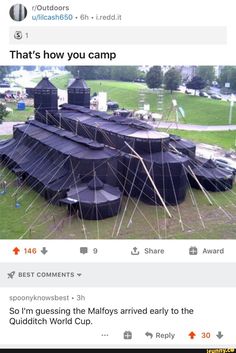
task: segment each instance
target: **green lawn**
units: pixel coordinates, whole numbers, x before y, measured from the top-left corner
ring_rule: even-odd
[[[72,79],[72,75],[68,74],[66,75],[55,77],[51,80],[54,85],[59,88],[62,89],[66,90],[68,86],[69,80]]]
[[[187,131],[183,130],[169,129],[168,132],[169,133],[175,134],[187,139],[191,140],[195,142],[204,143],[214,145],[216,145],[223,148],[227,150],[233,149],[234,151],[236,148],[236,131],[208,132]],[[161,130],[166,131],[165,129],[161,129]]]
[[[192,96],[177,92],[173,92],[173,97],[169,92],[165,91],[164,96],[164,110],[166,113],[166,118],[173,121],[176,115],[172,113],[167,117],[169,111],[171,106],[171,99],[177,99],[178,105],[184,109],[186,116],[184,122],[192,124],[207,125],[228,125],[229,107],[229,103],[227,102],[208,99],[197,96]],[[149,103],[153,112],[157,111],[157,96],[155,92],[147,88],[145,84],[130,82],[104,81],[103,80],[91,81],[86,81],[91,90],[92,95],[94,92],[105,91],[109,94],[107,98],[118,102],[120,106],[130,109],[137,109],[139,105],[139,93],[141,89],[145,91],[146,98],[146,103]],[[67,89],[68,82],[71,77],[70,75],[65,75],[52,79],[52,83],[61,89]],[[236,107],[233,111],[232,124],[236,124]]]
[[[8,139],[12,137],[12,135],[0,135],[0,140],[4,140]]]
[[[49,80],[56,86],[56,87],[60,89],[64,89],[66,90],[68,86],[69,81],[72,77],[72,75],[70,74],[64,74],[66,75],[61,75],[57,77],[55,77]],[[34,82],[36,84],[41,81],[41,79],[44,77],[42,76],[35,78],[31,81]]]
[[[11,103],[7,103],[7,106],[12,109],[13,109],[13,112],[10,112],[4,119],[4,121],[21,122],[26,121],[28,117],[32,116],[34,113],[34,108],[32,107],[26,107],[26,109],[22,111],[18,110],[17,107],[17,102],[14,103],[10,102]]]

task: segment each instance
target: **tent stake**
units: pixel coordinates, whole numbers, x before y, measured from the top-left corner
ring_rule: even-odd
[[[125,141],[125,143],[135,155],[140,161],[142,164],[146,173],[147,173],[149,179],[153,187],[161,201],[162,204],[166,212],[171,219],[172,217],[167,207],[155,184],[144,162],[142,157]]]

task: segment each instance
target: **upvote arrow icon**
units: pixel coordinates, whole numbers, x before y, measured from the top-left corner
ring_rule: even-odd
[[[196,335],[192,330],[189,334],[190,338],[193,340]]]
[[[18,254],[20,251],[21,250],[17,247],[16,246],[13,250],[14,254],[17,255],[18,255]]]

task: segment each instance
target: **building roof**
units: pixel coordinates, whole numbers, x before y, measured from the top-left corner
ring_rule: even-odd
[[[48,77],[43,77],[41,81],[39,82],[35,88],[36,90],[41,89],[53,90],[57,90],[57,88],[50,82]]]
[[[85,81],[86,80],[81,79],[78,77],[77,77],[68,88],[75,88],[84,89],[88,89],[88,87]]]
[[[28,123],[17,127],[18,132],[22,134],[21,141],[20,139],[22,145],[30,139],[34,141],[38,146],[43,145],[49,150],[51,149],[62,153],[68,156],[72,156],[81,160],[93,161],[107,159],[120,156],[120,152],[90,139],[75,135],[71,132],[49,126],[35,121],[32,121]]]
[[[103,188],[104,184],[97,176],[94,176],[90,181],[88,184],[88,188],[91,190],[98,190]]]

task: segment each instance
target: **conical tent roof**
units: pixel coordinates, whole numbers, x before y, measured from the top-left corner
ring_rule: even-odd
[[[91,190],[98,190],[103,188],[104,184],[97,176],[94,176],[90,182],[88,184],[88,188]]]
[[[79,186],[78,184],[76,188],[71,188],[68,193],[67,197],[77,200],[82,204],[80,205],[85,204],[91,206],[93,204],[97,205],[106,203],[113,202],[121,199],[121,192],[118,187],[114,187],[108,184],[103,184],[102,188],[98,189],[92,189],[85,183],[81,183]]]
[[[39,82],[35,88],[36,90],[41,89],[54,90],[58,89],[50,82],[48,77],[43,77],[41,81]]]
[[[202,164],[203,167],[212,169],[213,168],[217,168],[217,167],[215,163],[212,159],[207,160],[205,163]]]
[[[84,89],[88,89],[88,87],[85,81],[86,80],[80,79],[82,78],[77,77],[68,88],[75,88]]]

